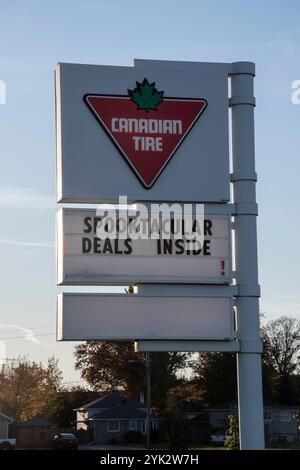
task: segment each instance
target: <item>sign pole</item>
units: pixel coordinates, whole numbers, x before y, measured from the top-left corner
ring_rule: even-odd
[[[147,204],[160,201],[217,204],[234,218],[235,239],[236,285],[231,285],[231,269],[229,247],[230,220],[222,237],[223,243],[215,242],[217,234],[211,233],[212,256],[218,264],[203,259],[197,270],[192,258],[176,258],[177,253],[170,245],[167,258],[159,258],[161,247],[128,242],[121,245],[101,240],[95,228],[99,221],[89,212],[84,216],[64,209],[58,216],[57,278],[60,285],[137,284],[138,295],[60,294],[57,304],[57,340],[109,339],[116,340],[168,341],[171,350],[182,350],[183,340],[192,349],[191,340],[204,340],[201,347],[208,351],[237,351],[240,439],[240,449],[264,449],[264,433],[259,316],[260,289],[258,283],[256,219],[257,211],[255,188],[254,113],[253,78],[255,74],[254,64],[249,62],[223,63],[194,63],[136,60],[133,67],[90,66],[60,63],[56,70],[57,174],[57,202],[92,204],[118,201],[120,195],[126,195],[129,203],[143,201]],[[229,172],[228,75],[231,81],[232,161],[233,204],[226,204],[230,201]],[[232,299],[236,298],[237,330],[234,334]],[[153,75],[156,81],[148,80]]]
[[[146,425],[147,435],[147,449],[150,449],[151,424],[151,369],[150,356],[150,352],[147,351],[145,354],[146,368],[146,384],[147,392],[146,396],[147,400],[147,421]]]
[[[254,126],[254,113],[255,99],[253,95],[253,86],[255,71],[254,63],[247,62],[238,62],[233,64],[231,79],[231,97],[229,103],[232,110],[232,146],[233,168],[232,179],[236,212],[234,224],[235,234],[236,276],[238,287],[238,294],[236,303],[237,311],[237,327],[241,348],[237,356],[240,438],[240,446],[241,450],[264,449],[264,430],[262,384],[261,361],[262,350],[259,332],[259,301],[260,291],[258,283],[257,254],[257,236],[256,225],[257,209],[255,187],[257,177],[255,171]]]

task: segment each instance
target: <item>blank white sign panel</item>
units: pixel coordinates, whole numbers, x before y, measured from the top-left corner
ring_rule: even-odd
[[[232,303],[230,297],[188,297],[166,296],[145,296],[134,294],[117,294],[113,295],[99,294],[59,294],[57,308],[57,340],[137,340],[148,339],[165,340],[170,339],[193,340],[229,340],[233,338],[233,324]]]

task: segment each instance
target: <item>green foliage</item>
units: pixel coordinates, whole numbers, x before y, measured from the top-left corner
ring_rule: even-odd
[[[215,352],[213,353],[200,353],[197,355],[197,359],[192,365],[194,376],[194,381],[202,392],[202,400],[212,406],[229,401],[235,401],[237,394],[237,382],[236,361],[235,354],[231,353],[221,353]]]
[[[142,83],[136,82],[137,87],[133,90],[128,90],[129,95],[132,101],[137,105],[139,110],[144,110],[147,112],[151,110],[156,110],[158,105],[163,101],[163,97],[164,91],[158,91],[155,87],[155,82],[151,83],[145,78]]]
[[[239,450],[239,425],[238,420],[235,416],[231,415],[230,417],[229,415],[229,428],[228,430],[230,438],[225,441],[225,447],[229,450]]]
[[[164,414],[163,431],[164,435],[167,445],[168,449],[173,450],[179,450],[186,449],[191,440],[188,421],[185,417],[181,409],[181,403],[173,396],[168,399],[166,410]]]

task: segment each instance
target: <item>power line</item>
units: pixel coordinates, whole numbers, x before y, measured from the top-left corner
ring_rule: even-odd
[[[38,337],[45,336],[51,336],[55,334],[55,332],[50,332],[52,333],[36,334],[29,334],[21,336],[15,336],[3,337],[1,338],[0,336],[0,340],[4,340],[17,339],[25,339]]]
[[[9,331],[13,331],[25,328],[25,329],[32,330],[40,329],[48,327],[50,327],[54,326],[54,323],[50,324],[44,325],[34,327],[30,327],[24,326],[26,327],[20,326],[15,325],[17,326],[13,327],[5,328],[7,327],[0,327],[0,331],[2,330]]]
[[[62,382],[62,385],[75,384],[85,384],[86,386],[87,382],[83,380],[78,380],[76,381],[66,381]]]

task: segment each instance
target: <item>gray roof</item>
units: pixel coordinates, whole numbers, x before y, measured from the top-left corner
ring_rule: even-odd
[[[98,413],[90,419],[93,420],[102,420],[117,419],[140,420],[145,420],[147,415],[145,411],[138,409],[134,407],[129,404],[125,404],[125,405],[112,408],[104,410]]]
[[[286,405],[270,401],[265,399],[264,402],[264,409],[273,410],[292,410],[299,409],[300,407],[299,405],[291,406]],[[207,409],[208,411],[229,410],[237,410],[238,406],[236,402],[230,401],[232,402],[226,402],[215,406],[209,407]]]
[[[300,406],[298,405],[292,405],[294,406],[282,404],[278,403],[268,400],[265,399],[264,402],[264,407],[265,409],[280,410],[291,410],[300,409]]]
[[[101,408],[109,408],[114,407],[129,401],[133,403],[137,406],[141,406],[138,400],[129,400],[122,396],[119,392],[115,391],[114,391],[109,394],[108,394],[103,397],[86,404],[79,407],[75,409],[75,411],[80,410],[94,409]]]
[[[213,406],[211,406],[207,407],[207,410],[227,410],[233,410],[237,409],[237,403],[236,403],[232,401],[231,402],[227,402]]]
[[[37,418],[35,417],[31,419],[22,424],[22,426],[31,427],[51,427],[51,423],[45,419],[41,418]]]
[[[1,412],[0,411],[0,416],[6,420],[10,423],[14,422],[13,421],[13,419]]]
[[[117,392],[112,392],[112,393],[102,398],[82,406],[76,410],[82,410],[99,408],[99,412],[94,415],[88,419],[88,421],[117,419],[118,420],[145,420],[147,415],[146,406],[142,404],[137,400],[131,400],[126,398]],[[153,415],[152,414],[151,419],[161,419],[159,416]]]

